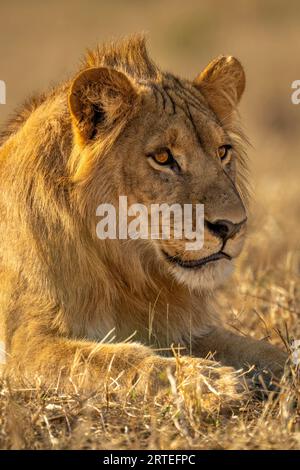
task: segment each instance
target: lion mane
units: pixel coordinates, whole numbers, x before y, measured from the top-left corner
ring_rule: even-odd
[[[75,358],[79,364],[89,364],[89,384],[94,384],[109,366],[116,377],[124,368],[132,381],[139,371],[148,371],[153,364],[160,370],[171,364],[171,345],[182,345],[196,357],[217,351],[220,345],[234,342],[231,336],[215,339],[205,346],[205,338],[220,325],[214,292],[210,289],[191,290],[161,269],[148,244],[118,240],[102,240],[100,249],[95,234],[95,204],[112,200],[112,176],[116,174],[116,163],[107,155],[120,139],[120,159],[124,139],[135,138],[126,134],[126,123],[137,118],[142,93],[133,93],[133,83],[142,91],[150,84],[154,92],[162,81],[166,84],[165,91],[177,87],[181,94],[188,93],[190,100],[195,100],[192,87],[187,92],[179,79],[161,71],[150,59],[142,35],[134,37],[89,51],[81,64],[77,77],[60,84],[48,92],[30,99],[9,121],[0,136],[0,176],[2,196],[0,203],[0,275],[1,295],[0,299],[1,333],[6,346],[8,370],[30,376],[37,373],[54,379],[60,370],[70,374]],[[223,81],[235,79],[237,84],[233,92],[230,88],[218,97],[216,93],[206,106],[206,113],[221,112],[223,125],[237,148],[237,187],[242,200],[246,200],[244,144],[245,140],[236,120],[231,120],[224,110],[225,104],[239,99],[244,87],[242,68],[234,58],[220,58],[199,78],[208,97],[220,71]],[[237,360],[230,358],[226,363],[237,366]],[[162,349],[158,356],[149,346]],[[213,103],[220,99],[217,112]],[[96,104],[100,92],[101,108]],[[100,127],[95,139],[94,129]],[[200,347],[196,342],[203,337]],[[97,87],[92,82],[97,77]]]

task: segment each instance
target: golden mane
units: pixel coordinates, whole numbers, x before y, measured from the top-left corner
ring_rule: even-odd
[[[235,165],[229,165],[235,154],[242,160],[244,138],[237,124],[235,111],[245,84],[243,67],[237,59],[223,56],[212,62],[197,81],[184,80],[160,71],[148,56],[143,35],[137,35],[127,39],[99,47],[87,54],[77,75],[46,93],[30,99],[9,122],[0,139],[0,184],[3,196],[0,200],[0,276],[1,282],[0,311],[8,357],[7,370],[12,376],[32,379],[37,374],[51,385],[60,381],[68,387],[70,374],[83,389],[94,390],[113,380],[144,391],[150,382],[150,390],[168,385],[164,378],[167,369],[175,374],[177,363],[174,358],[161,357],[152,347],[171,352],[172,345],[179,345],[196,357],[183,359],[196,373],[216,370],[228,376],[230,369],[204,359],[211,351],[224,363],[240,368],[252,363],[263,369],[273,363],[275,375],[279,375],[286,357],[269,345],[263,346],[251,339],[237,337],[223,328],[215,303],[214,290],[230,271],[232,261],[241,251],[245,235],[246,212],[235,184]],[[122,193],[145,205],[162,203],[205,201],[207,221],[203,247],[186,254],[184,240],[136,240],[116,238],[99,240],[96,231],[98,204],[111,203],[115,208]],[[159,167],[154,163],[155,150],[163,147],[181,158],[181,167]],[[223,147],[229,149],[228,161],[221,158],[218,152]],[[137,343],[124,341],[134,337]]]
[[[104,66],[123,71],[126,74],[137,80],[156,80],[162,75],[159,69],[149,57],[146,46],[146,41],[144,35],[138,34],[126,38],[99,46],[99,45],[93,50],[88,50],[82,64],[82,68]]]

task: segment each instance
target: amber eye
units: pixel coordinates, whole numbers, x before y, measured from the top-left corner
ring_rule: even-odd
[[[218,156],[222,161],[226,160],[227,157],[231,148],[232,148],[231,145],[227,144],[229,145],[224,145],[219,147],[217,151],[218,155]]]
[[[160,151],[152,155],[153,160],[160,165],[172,165],[175,161],[170,150],[169,149],[165,149]]]

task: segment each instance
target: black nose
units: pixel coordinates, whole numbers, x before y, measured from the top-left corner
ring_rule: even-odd
[[[217,220],[213,222],[206,221],[206,225],[209,230],[216,235],[224,240],[226,240],[234,236],[240,229],[245,223],[247,219],[245,218],[244,220],[239,223],[234,223],[230,221],[226,220]]]

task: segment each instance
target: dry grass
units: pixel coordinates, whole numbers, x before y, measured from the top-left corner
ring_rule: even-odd
[[[104,391],[86,396],[76,390],[63,394],[55,389],[46,389],[39,382],[16,389],[12,387],[5,380],[0,383],[0,448],[7,449],[172,449],[299,449],[300,443],[299,374],[293,367],[289,378],[282,379],[280,394],[271,394],[264,403],[247,391],[237,393],[232,386],[236,378],[240,378],[240,374],[229,375],[225,374],[217,381],[215,375],[193,382],[188,375],[183,378],[180,363],[176,378],[169,376],[170,388],[156,396],[154,400],[135,396],[114,383],[108,384]]]
[[[186,1],[142,2],[131,1],[123,2],[89,2],[88,9],[84,0],[53,2],[47,7],[31,0],[24,4],[14,0],[0,7],[6,20],[1,29],[0,51],[2,60],[1,78],[6,80],[9,94],[7,107],[0,108],[3,118],[28,93],[43,87],[56,77],[62,77],[71,69],[84,47],[111,36],[142,30],[148,30],[153,54],[161,64],[180,74],[195,75],[201,66],[220,53],[236,54],[246,66],[248,87],[242,107],[242,115],[253,147],[249,151],[253,180],[252,224],[246,248],[238,264],[236,274],[220,295],[225,320],[231,328],[260,339],[267,337],[280,347],[285,347],[282,340],[300,339],[300,308],[299,191],[300,149],[299,134],[300,108],[290,103],[290,83],[300,77],[294,49],[298,43],[299,4],[295,1],[261,1],[225,2],[207,1],[190,0]],[[10,389],[6,382],[0,384],[0,448],[15,448],[162,449],[300,449],[299,397],[300,382],[294,369],[289,380],[284,382],[280,396],[263,403],[246,394],[239,399],[214,390],[196,395],[189,387],[171,380],[171,390],[149,402],[127,395],[126,390],[108,391],[92,397],[84,397],[75,393],[63,396],[52,390],[45,390],[38,383],[23,390]],[[30,26],[32,18],[37,27]],[[18,77],[22,69],[22,82]],[[65,63],[69,56],[70,66]]]

